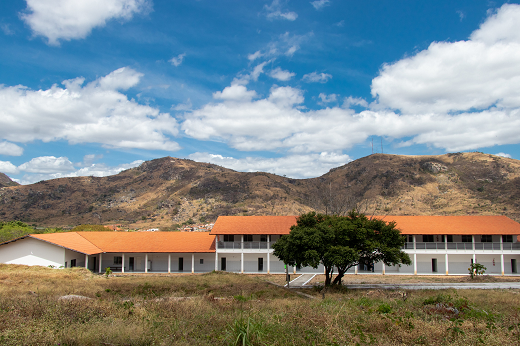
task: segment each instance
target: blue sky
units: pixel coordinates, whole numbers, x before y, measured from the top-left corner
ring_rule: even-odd
[[[433,155],[462,151],[480,151],[518,159],[520,155],[520,4],[502,1],[338,1],[275,1],[46,0],[13,0],[0,3],[0,171],[23,184],[60,177],[88,175],[107,176],[151,159],[167,156],[210,162],[241,171],[265,171],[296,178],[317,177],[330,169],[375,152],[410,155]]]

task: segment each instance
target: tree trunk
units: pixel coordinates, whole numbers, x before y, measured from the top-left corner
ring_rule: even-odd
[[[331,285],[332,273],[332,269],[328,267],[325,267],[325,276],[326,274],[325,286],[327,286]]]
[[[345,270],[338,268],[338,274],[334,280],[332,284],[333,285],[341,284],[341,281],[346,271],[347,270]]]

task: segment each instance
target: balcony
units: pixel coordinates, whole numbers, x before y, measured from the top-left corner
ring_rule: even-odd
[[[252,242],[243,242],[243,249],[246,250],[253,250],[268,249],[268,243],[266,242],[262,242],[254,241]],[[218,244],[218,249],[235,249],[239,250],[242,249],[241,246],[241,242],[231,242],[219,241]],[[273,244],[274,243],[271,243],[271,249]]]
[[[468,242],[458,243],[450,242],[446,243],[438,242],[416,242],[416,250],[446,250],[446,246],[448,250],[474,250],[495,251],[501,251],[501,243],[497,242],[490,243],[492,242],[486,243],[478,242],[474,243],[475,248],[473,249],[473,243]],[[520,243],[515,243],[505,242],[507,243],[502,243],[504,251],[520,250]],[[408,250],[413,250],[414,246],[413,242],[408,242],[404,245],[403,249]]]

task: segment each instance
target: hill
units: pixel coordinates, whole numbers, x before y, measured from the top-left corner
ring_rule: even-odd
[[[0,188],[5,187],[11,186],[15,186],[20,185],[16,182],[15,182],[8,177],[8,176],[3,173],[0,173]]]
[[[435,156],[407,156],[376,154],[359,159],[337,168],[320,177],[311,179],[292,179],[262,172],[250,173],[238,172],[215,165],[168,157],[145,162],[140,166],[109,177],[80,177],[49,180],[30,185],[5,187],[0,190],[0,220],[19,220],[41,226],[74,226],[79,224],[120,223],[132,228],[166,228],[192,220],[196,222],[212,222],[220,215],[295,215],[315,209],[322,211],[345,211],[356,206],[364,212],[377,214],[420,215],[504,214],[520,222],[520,161],[481,153],[457,153]]]

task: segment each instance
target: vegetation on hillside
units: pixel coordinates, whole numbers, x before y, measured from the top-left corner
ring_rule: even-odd
[[[48,268],[7,265],[0,265],[0,344],[5,345],[282,345],[512,345],[520,343],[520,318],[517,308],[520,304],[520,294],[514,290],[494,290],[492,295],[486,290],[387,291],[332,290],[326,299],[321,299],[318,290],[305,290],[316,299],[308,299],[288,290],[268,284],[257,277],[219,272],[200,275],[105,277],[92,274],[83,268],[53,270]],[[66,295],[79,295],[88,299],[74,298]]]
[[[36,229],[20,221],[12,221],[6,222],[0,221],[0,243],[21,237],[30,234],[36,234],[51,233],[62,232],[63,230],[59,228],[54,228]]]

